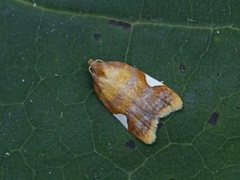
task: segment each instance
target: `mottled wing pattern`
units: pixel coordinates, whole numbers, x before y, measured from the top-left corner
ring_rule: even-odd
[[[99,98],[111,113],[134,135],[147,144],[150,144],[154,142],[156,138],[156,131],[158,122],[158,118],[164,117],[172,112],[182,108],[182,102],[179,96],[164,84],[139,70],[125,63],[117,62],[114,61],[106,62],[99,60],[95,61],[91,60],[89,61],[90,67],[90,72],[94,80],[94,88]]]

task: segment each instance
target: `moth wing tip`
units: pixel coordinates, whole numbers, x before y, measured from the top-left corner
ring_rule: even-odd
[[[148,131],[144,136],[138,138],[146,144],[150,144],[149,145],[154,143],[156,139],[156,136],[157,126],[159,122],[158,123],[158,118],[156,118],[152,121],[154,121],[149,128]]]

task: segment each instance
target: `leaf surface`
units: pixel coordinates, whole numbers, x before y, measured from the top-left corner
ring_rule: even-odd
[[[45,0],[3,0],[0,4],[0,50],[0,179],[143,179],[237,179],[240,175],[240,122],[240,17],[240,5],[237,0],[223,1],[180,1],[156,0],[134,1],[118,0],[106,1],[102,0],[96,1],[85,0],[77,1],[57,0],[53,1]],[[87,62],[89,58],[122,61],[134,66],[166,84],[182,97],[184,106],[182,110],[162,119],[157,132],[157,141],[152,145],[145,145],[128,132],[108,111],[98,99],[93,89],[92,81]],[[126,145],[130,141],[134,149]]]

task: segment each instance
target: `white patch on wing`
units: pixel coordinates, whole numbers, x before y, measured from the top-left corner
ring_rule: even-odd
[[[157,80],[146,74],[145,75],[147,84],[151,87],[158,86],[159,86],[163,85],[163,81],[161,81],[161,82]]]
[[[121,114],[113,114],[122,124],[127,130],[128,128],[127,117],[125,115]]]

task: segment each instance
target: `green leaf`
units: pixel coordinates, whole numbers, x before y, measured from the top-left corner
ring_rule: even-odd
[[[2,0],[0,4],[0,50],[0,179],[192,179],[238,179],[240,175],[240,75],[240,5],[237,0],[223,1],[176,1],[162,0],[130,1],[124,0],[100,1],[34,0]],[[92,80],[87,63],[90,58],[96,59],[124,61],[134,66],[166,84],[180,95],[185,103],[182,110],[162,119],[157,134],[157,141],[152,145],[146,145],[138,140],[123,127],[99,101],[93,89]],[[124,145],[131,140],[135,143],[135,149]]]

